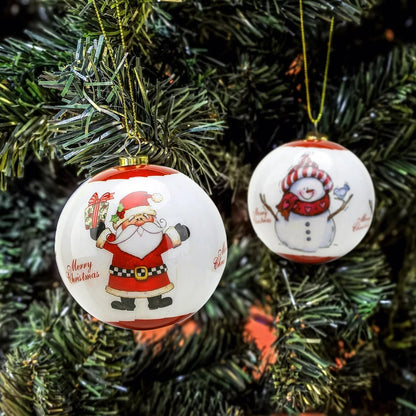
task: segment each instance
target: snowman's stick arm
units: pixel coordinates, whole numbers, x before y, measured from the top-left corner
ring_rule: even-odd
[[[264,194],[258,194],[260,195],[260,199],[263,204],[265,207],[271,214],[274,217],[275,221],[278,221],[278,217],[277,216],[273,211],[271,207],[267,204],[266,199]]]
[[[342,202],[342,204],[338,209],[328,216],[328,220],[329,222],[332,218],[345,209],[346,205],[349,203],[353,196],[353,194],[351,194],[347,200]]]

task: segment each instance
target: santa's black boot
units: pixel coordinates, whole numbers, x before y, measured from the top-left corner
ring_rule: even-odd
[[[149,297],[148,300],[148,305],[149,309],[157,309],[159,308],[168,306],[172,304],[172,299],[173,298],[169,297],[162,298],[161,295],[157,295],[159,296]]]
[[[120,297],[121,301],[113,301],[111,304],[112,308],[120,310],[126,310],[131,311],[135,309],[135,299],[133,298],[128,298]]]

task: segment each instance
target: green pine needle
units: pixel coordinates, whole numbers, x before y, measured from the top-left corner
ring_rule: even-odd
[[[76,163],[80,171],[86,170],[90,174],[96,173],[107,167],[117,165],[118,157],[127,153],[134,154],[140,149],[141,154],[148,154],[151,163],[168,165],[182,171],[198,182],[206,186],[216,180],[217,172],[205,150],[222,130],[221,122],[217,117],[216,109],[207,97],[206,90],[177,85],[175,77],[170,77],[154,84],[143,77],[140,63],[136,60],[129,65],[133,80],[137,114],[133,115],[128,104],[128,130],[132,133],[134,116],[138,119],[138,134],[147,141],[138,148],[137,142],[128,138],[126,133],[121,93],[129,104],[130,99],[123,59],[120,48],[115,52],[119,64],[117,70],[125,84],[118,85],[115,72],[110,69],[111,65],[102,37],[95,41],[87,39],[85,43],[79,41],[74,63],[59,72],[44,75],[40,83],[43,87],[61,91],[64,104],[48,107],[58,112],[49,123],[50,129],[54,134],[53,142],[58,148],[68,163]]]

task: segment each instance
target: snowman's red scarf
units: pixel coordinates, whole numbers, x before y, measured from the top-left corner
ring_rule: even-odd
[[[300,201],[297,196],[290,192],[286,192],[282,198],[280,202],[276,207],[282,216],[287,220],[288,220],[290,212],[305,216],[311,216],[318,215],[324,212],[329,209],[330,203],[330,199],[328,193],[322,198],[316,201],[312,202],[308,202]]]

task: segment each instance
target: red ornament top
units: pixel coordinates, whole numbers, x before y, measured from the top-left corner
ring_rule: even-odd
[[[178,173],[178,171],[168,167],[153,165],[132,165],[130,166],[117,166],[106,170],[98,174],[89,180],[89,182],[96,182],[112,180],[127,179],[134,177],[143,177],[160,176],[164,176]]]
[[[346,148],[334,142],[328,141],[329,140],[313,139],[307,139],[303,140],[298,140],[287,143],[281,146],[284,147],[298,147],[315,148],[319,148],[333,150],[347,150]]]

